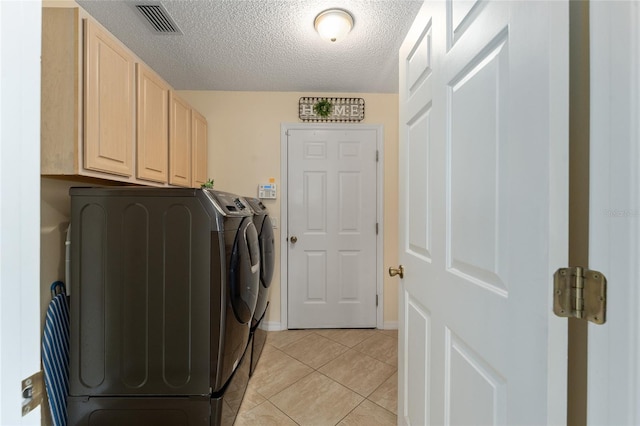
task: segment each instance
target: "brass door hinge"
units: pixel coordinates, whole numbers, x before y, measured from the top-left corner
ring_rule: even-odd
[[[560,268],[554,275],[554,312],[557,316],[564,317],[570,317],[582,319],[598,324],[604,324],[606,320],[606,291],[607,281],[605,276],[601,272],[589,270],[581,267],[571,267],[569,268]]]
[[[43,371],[38,371],[28,378],[21,381],[22,405],[22,416],[26,415],[38,406],[41,405],[45,396],[45,388],[43,375]]]

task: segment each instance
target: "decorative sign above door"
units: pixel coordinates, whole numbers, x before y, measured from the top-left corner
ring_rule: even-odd
[[[364,118],[365,103],[363,98],[338,98],[316,97],[301,97],[299,101],[299,118],[304,122],[361,122]]]

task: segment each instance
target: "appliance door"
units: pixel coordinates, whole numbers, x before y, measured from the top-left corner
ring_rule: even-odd
[[[229,287],[231,303],[234,314],[238,322],[245,324],[249,323],[254,313],[258,296],[259,285],[260,255],[259,245],[257,232],[251,218],[247,218],[242,221],[237,231],[230,260],[229,275]]]
[[[256,229],[251,218],[242,218],[242,221],[234,232],[232,247],[228,253],[229,264],[227,286],[228,290],[227,305],[225,323],[223,352],[221,358],[215,381],[212,385],[213,392],[219,392],[235,371],[247,347],[250,335],[250,323],[255,309],[259,286],[259,271],[260,267],[258,238]],[[235,220],[227,219],[232,227]]]
[[[271,225],[271,221],[268,215],[265,215],[259,237],[261,261],[261,285],[265,288],[269,288],[272,280],[274,270],[275,258],[275,244],[273,228]]]
[[[260,272],[260,283],[259,294],[251,327],[255,329],[264,315],[266,310],[269,299],[269,288],[273,276],[275,260],[275,245],[273,229],[271,225],[271,221],[268,215],[260,216],[261,219],[259,236],[260,256],[261,265]]]

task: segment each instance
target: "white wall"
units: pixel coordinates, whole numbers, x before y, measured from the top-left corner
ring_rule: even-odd
[[[40,122],[40,74],[41,2],[33,0],[29,1],[0,1],[0,231],[0,425],[40,424],[40,409],[35,410],[22,418],[21,380],[40,370],[39,267],[40,180],[39,176]]]

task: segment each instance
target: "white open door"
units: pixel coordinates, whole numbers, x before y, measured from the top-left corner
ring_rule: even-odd
[[[41,1],[0,1],[0,232],[0,425],[41,425],[41,408],[37,406],[31,411],[25,409],[26,400],[22,397],[22,381],[41,370],[40,317],[40,73],[41,33]]]
[[[589,268],[600,271],[608,278],[607,303],[607,319],[604,325],[589,324],[588,337],[588,386],[587,421],[589,425],[636,425],[640,424],[640,291],[640,4],[634,1],[608,2],[590,1],[590,46],[591,74],[590,197]]]
[[[552,274],[568,262],[568,3],[564,1],[487,1],[426,1],[400,50],[400,261],[405,267],[400,289],[399,423],[415,425],[560,424],[566,423],[566,320],[552,316]]]

